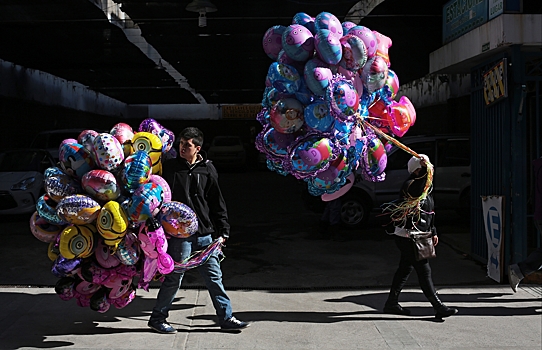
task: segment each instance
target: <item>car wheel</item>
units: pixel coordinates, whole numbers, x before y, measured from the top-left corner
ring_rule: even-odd
[[[369,220],[371,209],[370,201],[364,196],[351,193],[348,193],[342,197],[341,214],[341,219],[344,226],[351,228],[356,228],[366,224]]]

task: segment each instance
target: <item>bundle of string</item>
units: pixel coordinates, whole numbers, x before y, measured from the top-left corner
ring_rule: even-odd
[[[205,264],[214,253],[217,252],[220,258],[221,262],[225,257],[222,251],[223,245],[221,239],[216,239],[208,246],[204,249],[199,251],[194,252],[188,257],[182,261],[174,263],[174,272],[181,273]]]
[[[383,208],[383,212],[390,215],[389,216],[395,226],[404,226],[408,217],[412,218],[413,222],[417,222],[420,218],[421,208],[420,204],[422,200],[426,198],[432,188],[434,169],[428,158],[423,157],[427,167],[427,180],[421,195],[415,198],[411,197],[407,198],[399,203],[387,203]],[[419,154],[394,138],[388,135],[378,128],[368,122],[358,115],[358,124],[363,128],[369,128],[381,137],[392,143],[399,148],[412,155],[418,158],[423,158]]]

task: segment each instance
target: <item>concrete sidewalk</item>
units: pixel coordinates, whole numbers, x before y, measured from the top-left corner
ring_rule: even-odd
[[[235,314],[240,319],[252,322],[251,326],[241,332],[222,332],[217,325],[214,311],[206,290],[181,288],[168,321],[179,331],[174,336],[153,333],[146,325],[157,293],[157,288],[146,292],[138,290],[138,297],[124,309],[111,309],[103,314],[77,306],[74,300],[61,301],[52,288],[0,288],[0,349],[56,348],[81,349],[402,349],[406,348],[453,349],[541,349],[542,314],[541,287],[521,286],[515,295],[507,285],[485,286],[439,287],[439,293],[444,303],[459,308],[459,314],[439,322],[434,318],[432,309],[418,288],[409,288],[401,295],[402,305],[411,308],[413,315],[409,317],[382,314],[380,310],[387,294],[387,289],[371,288],[360,290],[326,291],[277,291],[237,290],[229,291]]]

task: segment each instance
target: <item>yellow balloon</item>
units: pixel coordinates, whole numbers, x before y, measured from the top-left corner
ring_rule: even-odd
[[[115,251],[120,243],[127,232],[129,222],[127,216],[119,203],[113,200],[106,203],[101,209],[96,222],[97,229],[103,238],[106,245],[113,247]]]
[[[95,245],[95,234],[97,233],[95,225],[87,224],[89,225],[72,225],[65,228],[60,234],[59,250],[61,255],[67,259],[84,258],[91,256],[93,253]]]
[[[162,171],[161,157],[162,155],[162,142],[160,138],[156,135],[152,133],[146,132],[139,132],[134,135],[132,142],[132,147],[134,152],[139,151],[144,151],[148,154],[151,159],[152,163],[152,173],[154,174],[161,175]]]

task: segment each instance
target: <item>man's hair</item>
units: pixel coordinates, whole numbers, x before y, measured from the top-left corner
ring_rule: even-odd
[[[179,137],[179,141],[182,137],[183,138],[187,140],[192,139],[195,146],[202,146],[203,144],[204,137],[203,132],[199,129],[195,127],[187,127],[180,132]]]

